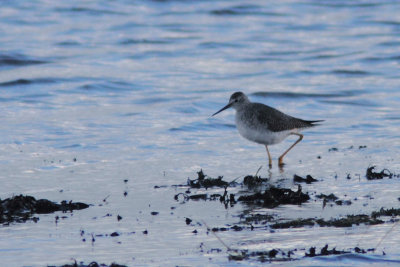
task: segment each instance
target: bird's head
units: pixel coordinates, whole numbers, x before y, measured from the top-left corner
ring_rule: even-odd
[[[241,92],[236,92],[231,95],[231,96],[228,104],[224,107],[212,115],[213,116],[231,107],[235,109],[236,109],[244,104],[249,102],[249,100],[245,94]]]

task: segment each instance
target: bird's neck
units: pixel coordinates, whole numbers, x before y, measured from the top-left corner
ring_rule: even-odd
[[[240,113],[244,111],[249,104],[251,104],[251,103],[250,101],[243,103],[241,103],[243,104],[235,108],[237,113],[238,112]]]

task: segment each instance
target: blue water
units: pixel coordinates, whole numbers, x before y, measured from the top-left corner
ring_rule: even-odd
[[[366,168],[373,164],[400,174],[398,155],[400,147],[400,22],[399,1],[86,1],[2,1],[0,5],[0,199],[21,193],[58,201],[66,199],[94,204],[91,208],[71,214],[57,224],[53,223],[55,214],[40,215],[40,221],[0,227],[0,261],[6,266],[40,266],[71,263],[72,259],[132,265],[258,265],[255,261],[229,262],[226,250],[214,236],[208,235],[204,226],[186,226],[185,217],[218,227],[239,221],[237,217],[245,207],[238,205],[227,210],[220,203],[196,202],[180,204],[172,198],[179,190],[169,186],[184,183],[188,177],[194,178],[201,168],[211,176],[223,175],[230,181],[241,175],[254,174],[263,165],[260,174],[283,186],[296,188],[291,179],[294,173],[301,175],[310,174],[324,182],[303,186],[304,191],[336,194],[342,198],[359,199],[350,206],[337,206],[321,210],[321,203],[309,203],[299,207],[285,206],[272,211],[260,209],[253,212],[271,212],[285,219],[303,217],[332,217],[348,214],[369,213],[382,207],[399,207],[398,195],[399,179],[388,179],[371,182],[364,178]],[[277,169],[277,157],[293,142],[292,138],[270,148],[275,166],[268,171],[265,149],[240,138],[234,125],[233,111],[227,111],[215,117],[209,117],[226,104],[231,94],[240,89],[254,101],[265,103],[294,116],[306,119],[325,119],[324,125],[306,131],[304,140],[286,156],[284,170]],[[393,225],[388,223],[374,227],[284,229],[272,233],[261,231],[223,232],[218,236],[235,249],[263,250],[275,248],[288,249],[330,246],[340,249],[374,247]],[[400,259],[398,248],[400,230],[398,226],[382,243],[374,254],[304,259],[301,251],[293,265],[360,266],[386,264],[397,265]],[[116,231],[122,234],[118,237],[98,236],[92,245],[91,234],[109,234]],[[154,185],[168,185],[156,190]],[[152,211],[161,212],[153,217]],[[333,146],[339,151],[329,151]]]

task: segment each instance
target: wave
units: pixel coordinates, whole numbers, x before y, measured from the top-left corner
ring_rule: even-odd
[[[0,67],[3,66],[21,66],[39,64],[43,64],[48,63],[50,62],[46,61],[30,57],[20,54],[0,54]]]

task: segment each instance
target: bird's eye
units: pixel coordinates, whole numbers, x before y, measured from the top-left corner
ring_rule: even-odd
[[[235,99],[235,102],[238,102],[238,99]]]

